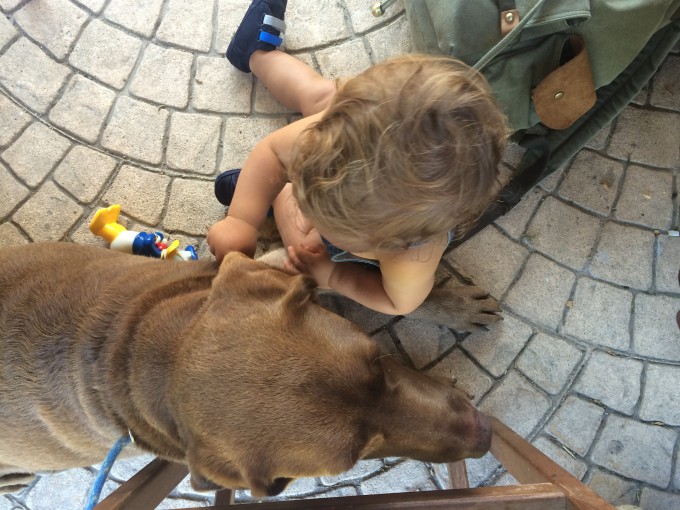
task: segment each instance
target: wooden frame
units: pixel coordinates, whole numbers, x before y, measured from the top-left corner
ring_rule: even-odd
[[[206,510],[224,510],[228,508],[236,510],[454,510],[616,510],[611,505],[582,483],[497,419],[490,418],[493,433],[490,451],[496,458],[521,485],[498,487],[469,488],[464,460],[449,465],[450,489],[409,493],[386,494],[315,499],[234,504],[232,491],[227,489],[216,492],[215,504],[210,507],[200,507]],[[155,459],[96,506],[94,510],[153,510],[187,474],[186,466]]]

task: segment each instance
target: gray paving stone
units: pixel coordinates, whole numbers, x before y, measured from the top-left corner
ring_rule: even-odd
[[[641,419],[647,421],[661,422],[675,426],[680,425],[680,407],[678,403],[680,399],[680,367],[676,366],[656,364],[650,364],[647,370],[646,379],[643,392],[642,404],[639,413]]]
[[[115,98],[115,93],[91,80],[76,73],[71,80],[64,91],[62,96],[51,110],[48,119],[57,126],[90,143],[95,143],[98,139],[105,121]]]
[[[108,5],[104,13],[105,18],[126,28],[131,31],[137,33],[143,37],[148,38],[152,35],[159,16],[163,0],[112,0]]]
[[[285,37],[285,43],[288,50],[298,51],[323,44],[333,43],[351,36],[345,21],[345,12],[342,5],[338,2],[309,2],[305,0],[291,0],[288,5],[285,19],[287,26]],[[319,23],[320,19],[324,19],[324,23]]]
[[[0,247],[14,246],[17,245],[26,244],[29,242],[21,233],[15,226],[10,223],[0,223]]]
[[[356,324],[368,334],[385,325],[393,316],[388,315],[373,311],[349,299],[343,297],[339,300],[342,310],[341,315]]]
[[[511,316],[506,314],[503,321],[494,326],[488,331],[481,331],[473,333],[463,341],[462,347],[487,370],[495,377],[500,377],[509,367],[532,334],[532,328],[527,324]]]
[[[94,475],[83,469],[73,469],[47,476],[43,476],[29,492],[26,498],[26,506],[32,510],[46,510],[83,508],[87,498],[89,489],[94,481]]]
[[[2,7],[5,11],[9,11],[13,9],[19,5],[23,0],[0,0],[0,7]]]
[[[125,164],[119,171],[113,183],[104,196],[104,201],[109,204],[120,204],[123,212],[150,225],[156,225],[160,219],[170,181],[169,177]]]
[[[189,91],[189,83],[193,58],[191,54],[184,51],[168,48],[164,48],[150,43],[145,49],[137,73],[131,81],[130,91],[133,95],[164,105],[180,108],[184,108],[188,105]]]
[[[633,345],[636,352],[643,355],[673,361],[680,361],[680,345],[678,341],[678,331],[675,316],[680,307],[680,298],[674,298],[662,296],[649,296],[641,294],[635,298],[635,316],[633,332]]]
[[[650,103],[655,106],[680,111],[680,80],[677,79],[680,74],[680,56],[669,56],[654,77],[654,85],[650,99]]]
[[[550,174],[539,182],[539,186],[543,189],[548,192],[552,192],[557,186],[560,182],[562,178],[564,171],[564,167],[561,167]]]
[[[574,386],[574,390],[582,394],[598,400],[612,408],[626,414],[632,414],[640,395],[641,389],[641,377],[643,364],[638,360],[616,356],[600,351],[594,351]]]
[[[207,52],[210,48],[212,37],[212,19],[214,0],[193,0],[189,2],[182,0],[169,0],[163,14],[162,20],[155,35],[158,40],[193,50]]]
[[[619,201],[616,208],[615,216],[620,219],[652,228],[665,230],[671,228],[672,224],[673,208],[672,190],[673,184],[673,178],[671,173],[667,171],[655,171],[632,165],[628,169]]]
[[[410,460],[406,460],[388,471],[384,473],[368,479],[361,482],[360,487],[362,494],[377,494],[401,492],[408,492],[428,490],[435,490],[436,488],[431,478],[427,466],[423,463]]]
[[[373,16],[371,10],[371,5],[362,0],[345,0],[345,4],[350,16],[352,30],[356,33],[361,33],[373,28],[377,25],[384,23],[401,15],[404,11],[404,0],[398,0],[386,10],[382,16],[378,17]]]
[[[254,146],[263,138],[274,131],[286,125],[285,119],[267,118],[258,118],[228,117],[225,121],[225,130],[223,142],[223,156],[219,171],[223,171],[232,168],[240,168]]]
[[[184,179],[175,179],[171,186],[169,203],[173,206],[169,210],[163,221],[163,227],[171,231],[179,231],[194,235],[206,235],[210,225],[223,218],[224,214],[224,207],[213,199],[214,193],[214,185],[212,181],[199,181]]]
[[[480,405],[482,411],[497,418],[523,437],[527,437],[538,424],[552,405],[550,399],[532,385],[515,371],[511,370],[499,385],[495,386]]]
[[[242,72],[233,67],[225,58],[206,57],[198,56],[196,74],[194,79],[191,103],[194,109],[222,113],[250,113],[250,101],[252,86],[252,76]]]
[[[105,83],[117,89],[123,88],[137,60],[142,45],[142,41],[125,33],[121,30],[109,26],[98,19],[94,19],[84,30],[69,58],[69,62],[75,67],[95,77]]]
[[[672,453],[677,434],[671,430],[652,425],[643,424],[633,420],[615,415],[610,415],[607,419],[604,429],[596,444],[591,456],[594,462],[614,472],[626,477],[642,481],[658,487],[666,487],[670,481]]]
[[[87,203],[91,202],[101,190],[117,163],[114,158],[90,148],[78,145],[69,152],[56,169],[54,175],[55,181],[65,188],[81,201]]]
[[[32,43],[25,38],[20,38],[0,58],[0,83],[6,87],[10,94],[36,113],[45,113],[54,100],[70,74],[70,69],[54,61]]]
[[[160,109],[148,104],[125,97],[120,97],[115,105],[114,110],[104,131],[101,142],[103,147],[117,153],[152,164],[160,164],[162,157],[162,142],[169,113],[164,109]]]
[[[676,494],[662,491],[648,487],[644,487],[641,492],[640,504],[642,509],[659,510],[677,510],[680,506],[680,494]]]
[[[1,154],[2,158],[21,179],[31,187],[37,186],[64,155],[70,146],[70,141],[61,135],[39,122],[35,122],[27,128],[15,142]]]
[[[506,214],[495,220],[495,224],[497,225],[511,236],[516,239],[522,235],[530,218],[533,214],[544,195],[538,187],[528,192],[522,197],[521,201]]]
[[[578,270],[583,268],[600,229],[600,220],[552,197],[548,197],[541,205],[526,230],[525,238],[533,247],[558,261]]]
[[[46,182],[39,191],[23,204],[13,216],[14,221],[29,234],[34,242],[55,241],[61,240],[67,232],[83,214],[83,210],[80,206],[61,191],[51,182]]]
[[[352,469],[335,476],[321,476],[320,481],[323,485],[330,486],[334,486],[354,481],[360,480],[369,476],[377,473],[384,469],[384,466],[381,460],[377,459],[359,461]]]
[[[354,39],[345,43],[330,47],[316,52],[316,57],[319,64],[321,74],[328,79],[334,79],[357,75],[371,66],[371,61],[367,52],[361,39]]]
[[[616,197],[620,179],[623,173],[623,163],[618,161],[606,158],[596,153],[587,150],[579,152],[567,172],[564,180],[560,186],[558,192],[561,197],[574,202],[585,208],[605,215],[609,213]]]
[[[100,12],[106,1],[107,0],[73,0],[77,3],[89,9],[94,13],[97,14]]]
[[[392,57],[395,57],[412,51],[412,46],[408,24],[405,17],[402,16],[394,22],[376,31],[366,35],[366,40],[369,44],[374,62],[380,62]]]
[[[44,47],[59,60],[64,59],[88,17],[87,13],[67,0],[50,0],[50,2],[31,2],[25,5],[14,14],[14,18],[23,31]]]
[[[486,290],[493,296],[500,299],[512,282],[528,255],[527,249],[509,239],[492,226],[489,226],[462,244],[457,247],[444,257],[453,267],[473,280],[476,285]],[[493,271],[488,270],[493,267]]]
[[[594,404],[570,395],[561,405],[548,424],[546,430],[568,448],[582,457],[586,455],[596,435],[604,416],[604,409]]]
[[[171,118],[169,140],[166,155],[167,164],[170,168],[208,175],[213,174],[216,169],[217,150],[220,137],[221,119],[218,117],[199,114],[193,114],[174,112]]]
[[[0,163],[0,220],[4,218],[11,210],[29,194],[29,190],[24,185],[14,178],[4,164]]]
[[[570,374],[581,359],[583,354],[580,349],[560,338],[549,336],[543,333],[538,333],[530,342],[517,361],[517,368],[547,392],[553,395],[557,394],[564,386],[568,382]]]
[[[540,437],[533,442],[534,446],[551,459],[575,477],[582,480],[588,469],[587,464],[581,460],[576,459],[559,446],[552,441],[544,437]]]
[[[426,373],[433,375],[445,377],[451,379],[457,379],[457,385],[474,397],[471,401],[476,405],[486,393],[490,390],[495,381],[479,368],[459,349],[455,349]]]
[[[357,489],[353,487],[342,487],[337,489],[326,492],[316,494],[312,494],[307,497],[307,499],[313,499],[328,498],[350,496],[354,496],[358,495]]]
[[[664,292],[672,292],[676,293],[680,292],[680,287],[678,284],[678,272],[680,269],[680,237],[674,237],[661,234],[658,238],[658,248],[655,271],[656,286],[657,290]]]
[[[634,227],[619,225],[611,222],[604,225],[599,243],[589,269],[591,275],[623,286],[646,290],[650,288],[652,283],[652,274],[654,235],[651,231],[647,231]]]
[[[17,29],[13,25],[11,21],[5,16],[0,16],[0,50],[10,43],[19,33]]]
[[[609,135],[611,131],[611,124],[609,124],[603,128],[595,134],[592,139],[585,144],[586,147],[597,150],[605,150],[607,141]]]
[[[673,488],[677,490],[680,489],[680,456],[676,455],[675,466],[674,474],[673,479]]]
[[[625,160],[629,158],[632,162],[647,164],[662,168],[669,168],[676,167],[680,162],[680,150],[677,145],[677,134],[680,130],[680,115],[673,113],[665,113],[628,107],[619,116],[608,150],[609,155]]]
[[[251,3],[251,0],[217,0],[217,6],[218,10],[217,17],[217,29],[215,49],[219,54],[224,54],[228,46],[248,7]],[[292,3],[287,7],[287,11],[291,13],[292,7]],[[286,16],[286,23],[288,20],[288,16]]]
[[[450,345],[454,343],[455,339],[451,333],[447,328],[423,321],[406,319],[399,321],[394,327],[394,331],[417,369],[421,368],[428,364],[436,358],[440,352],[439,346],[442,344]]]
[[[637,488],[636,484],[618,477],[596,468],[593,471],[587,485],[605,499],[614,505],[634,504],[636,498]]]
[[[21,510],[21,507],[16,504],[11,500],[10,500],[8,496],[0,496],[0,510]]]
[[[568,309],[564,329],[566,334],[591,343],[620,350],[627,350],[630,346],[631,337],[630,328],[630,320],[632,308],[632,294],[628,291],[614,287],[610,285],[587,278],[579,278],[574,296],[572,300],[573,305]]]
[[[490,452],[478,459],[471,458],[466,460],[466,465],[470,487],[476,487],[485,484],[494,473],[501,468],[500,464]]]
[[[534,321],[551,329],[556,330],[561,321],[565,305],[570,295],[575,279],[574,274],[540,255],[532,254],[529,259],[520,278],[511,288],[505,300],[505,304],[524,317],[529,317]]]
[[[17,134],[27,126],[31,122],[32,118],[28,113],[18,106],[4,95],[0,95],[0,146],[6,146],[15,138]]]
[[[146,454],[130,458],[122,458],[116,461],[113,466],[110,473],[110,478],[119,482],[125,482],[133,476],[150,462],[155,459],[155,456],[151,454]]]

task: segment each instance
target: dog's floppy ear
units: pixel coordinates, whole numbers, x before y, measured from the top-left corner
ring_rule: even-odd
[[[310,302],[316,302],[316,283],[313,278],[305,275],[299,275],[291,278],[289,286],[281,301],[281,304],[285,315],[292,315],[301,310]]]
[[[279,478],[268,479],[255,476],[249,478],[248,482],[252,495],[256,497],[274,496],[278,495],[285,490],[285,489],[293,480],[292,478],[278,477]]]

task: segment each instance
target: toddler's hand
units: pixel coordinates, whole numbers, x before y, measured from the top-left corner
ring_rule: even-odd
[[[288,247],[288,258],[284,263],[287,270],[294,273],[300,272],[312,276],[320,288],[329,288],[329,281],[335,265],[329,258],[326,248],[321,244],[310,245],[302,243],[297,247]]]
[[[251,257],[254,255],[257,241],[258,231],[252,226],[246,222],[237,218],[228,216],[217,222],[210,227],[207,237],[207,241],[211,252],[216,258],[220,263],[227,252],[234,251],[239,251]]]

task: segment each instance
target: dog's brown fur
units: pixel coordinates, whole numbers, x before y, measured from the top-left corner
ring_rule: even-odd
[[[377,345],[352,324],[314,304],[308,279],[293,277],[238,254],[229,254],[219,268],[212,262],[168,262],[127,255],[100,248],[58,243],[0,249],[0,487],[8,491],[22,488],[36,471],[65,469],[100,462],[118,437],[130,430],[137,443],[131,454],[146,450],[164,458],[188,464],[195,488],[250,488],[255,496],[279,494],[293,478],[341,473],[363,457],[404,456],[438,463],[486,453],[491,436],[485,418],[472,407],[466,394],[448,382],[415,372],[380,354]]]

